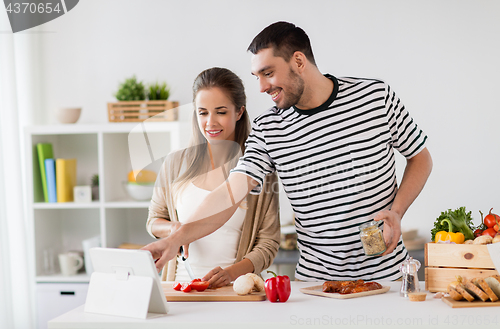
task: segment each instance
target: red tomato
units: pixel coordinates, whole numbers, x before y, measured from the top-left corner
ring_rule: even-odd
[[[199,281],[191,283],[192,288],[199,292],[203,291],[207,289],[209,285],[209,282],[207,281]]]
[[[490,235],[492,238],[495,237],[495,236],[497,232],[492,228],[489,228],[485,230],[482,234],[483,235]]]
[[[179,282],[174,282],[173,285],[173,289],[177,291],[180,291],[181,290],[182,284]]]
[[[485,231],[481,229],[478,229],[474,231],[474,237],[479,237],[477,236],[483,235],[481,234]]]
[[[191,284],[195,282],[201,282],[201,279],[197,278],[195,279],[194,279],[190,282]]]
[[[489,214],[485,216],[484,220],[484,224],[489,228],[493,228],[499,221],[500,223],[500,216],[496,215],[491,212],[493,208],[491,208]]]
[[[192,288],[190,283],[183,283],[181,289],[181,291],[185,292],[189,292],[193,289]]]

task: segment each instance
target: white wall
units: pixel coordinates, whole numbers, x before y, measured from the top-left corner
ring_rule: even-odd
[[[54,110],[61,106],[82,106],[84,110],[79,123],[106,123],[106,102],[113,101],[112,94],[123,79],[134,74],[145,82],[166,80],[172,87],[172,99],[185,103],[191,102],[191,84],[196,75],[203,69],[214,66],[227,67],[242,77],[247,89],[249,114],[253,118],[273,104],[268,96],[259,94],[257,85],[250,73],[250,55],[245,51],[253,37],[267,25],[278,20],[291,21],[305,29],[311,39],[319,68],[334,75],[370,77],[386,80],[399,95],[414,118],[430,137],[428,147],[434,159],[434,170],[422,194],[405,215],[403,228],[418,228],[421,235],[428,238],[433,221],[443,210],[464,206],[473,211],[474,219],[479,220],[478,210],[486,211],[493,206],[500,213],[500,131],[499,127],[500,107],[497,96],[500,85],[500,1],[471,1],[445,0],[406,1],[396,0],[334,1],[330,0],[302,1],[280,0],[224,1],[84,0],[64,16],[42,26],[43,33],[38,34],[40,48],[39,59],[43,100],[40,108],[47,123],[54,122]],[[400,176],[405,162],[399,157],[398,162]]]

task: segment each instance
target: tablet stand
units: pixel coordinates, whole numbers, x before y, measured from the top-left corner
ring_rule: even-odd
[[[144,276],[134,276],[132,268],[125,267],[113,266],[114,273],[93,272],[91,276],[85,307],[85,312],[145,319],[150,308],[153,285],[153,278]]]

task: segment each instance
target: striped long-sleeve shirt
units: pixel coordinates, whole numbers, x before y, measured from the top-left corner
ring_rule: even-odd
[[[294,211],[300,255],[296,270],[296,278],[302,280],[340,280],[361,279],[370,280],[383,279],[394,280],[400,277],[399,266],[408,255],[401,238],[394,252],[384,256],[365,257],[359,235],[359,226],[373,219],[376,213],[385,209],[390,209],[397,192],[394,148],[408,159],[424,149],[427,137],[414,121],[397,96],[387,84],[378,80],[354,78],[336,78],[330,75],[325,75],[334,82],[334,90],[326,103],[315,109],[301,110],[294,107],[286,109],[271,108],[255,119],[247,143],[245,153],[233,171],[243,173],[258,181],[260,185],[251,193],[258,193],[266,174],[277,171]]]

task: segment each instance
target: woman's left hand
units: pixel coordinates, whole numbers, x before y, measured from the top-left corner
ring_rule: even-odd
[[[230,284],[232,280],[230,274],[225,270],[220,267],[216,267],[207,273],[202,279],[202,281],[208,281],[209,283],[209,287],[212,288],[217,288],[225,286]]]

